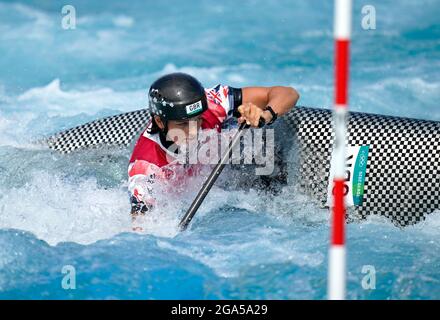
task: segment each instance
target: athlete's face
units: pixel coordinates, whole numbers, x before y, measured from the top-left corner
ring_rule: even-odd
[[[168,132],[167,136],[168,140],[174,141],[178,145],[188,144],[191,141],[197,138],[197,133],[201,127],[202,119],[201,115],[192,118],[187,120],[172,120],[168,121]],[[164,129],[164,124],[161,122],[159,117],[159,121],[156,122],[161,129]]]

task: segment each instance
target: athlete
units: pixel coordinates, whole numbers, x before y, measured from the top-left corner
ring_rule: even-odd
[[[131,202],[131,213],[134,220],[138,215],[143,215],[154,207],[155,201],[152,191],[157,183],[165,182],[173,179],[173,186],[186,176],[196,175],[198,171],[197,165],[184,165],[179,157],[180,150],[194,139],[200,130],[215,130],[219,132],[223,129],[230,128],[234,124],[246,122],[250,127],[258,127],[264,124],[271,125],[279,117],[291,110],[296,104],[299,98],[297,91],[290,87],[252,87],[236,88],[220,84],[206,90],[196,78],[184,73],[173,73],[161,77],[152,84],[149,90],[149,107],[151,115],[151,119],[135,145],[128,167],[129,183],[129,190]],[[170,132],[181,132],[181,135],[171,135]],[[260,118],[264,119],[263,124]]]

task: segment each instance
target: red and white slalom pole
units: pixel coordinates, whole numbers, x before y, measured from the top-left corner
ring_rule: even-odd
[[[345,299],[346,281],[346,263],[345,240],[345,213],[346,211],[344,199],[345,158],[346,119],[348,99],[349,49],[351,31],[352,9],[352,0],[335,0],[334,25],[335,47],[335,92],[334,125],[335,139],[333,153],[335,170],[333,190],[333,199],[331,229],[331,245],[329,251],[328,297],[331,300],[340,300]]]

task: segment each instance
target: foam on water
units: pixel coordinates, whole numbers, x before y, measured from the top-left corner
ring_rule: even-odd
[[[65,3],[60,0],[42,3],[36,0],[14,3],[0,1],[0,231],[0,298],[156,298],[258,298],[267,299],[326,298],[326,285],[329,213],[289,184],[276,196],[252,190],[227,191],[217,186],[213,188],[187,232],[178,233],[177,223],[201,184],[199,180],[178,198],[163,197],[164,208],[147,217],[142,234],[131,233],[126,180],[129,150],[98,150],[64,156],[31,143],[39,138],[101,117],[145,107],[146,88],[157,76],[174,71],[188,72],[200,79],[206,87],[220,83],[239,87],[254,85],[292,85],[301,93],[301,105],[330,107],[332,103],[333,70],[332,7],[330,2],[297,1],[243,2],[240,11],[232,0],[215,3],[196,1],[189,3],[131,1],[126,5],[114,1],[96,2],[77,0],[71,2],[77,9],[77,29],[61,29],[60,9]],[[440,120],[438,104],[440,95],[438,2],[429,0],[418,1],[383,1],[355,2],[350,101],[352,110]],[[440,299],[439,211],[417,225],[400,230],[384,218],[372,216],[366,221],[352,223],[347,227],[348,251],[348,297],[354,299]],[[364,31],[361,27],[361,7],[366,4],[377,6],[377,30]],[[77,272],[77,290],[66,291],[61,288],[62,267],[73,265]],[[362,269],[366,264],[376,268],[376,290],[364,290]],[[232,184],[239,181],[239,175],[226,169],[221,176]]]
[[[129,216],[121,212],[128,212],[127,193],[117,189],[108,190],[98,187],[95,179],[88,179],[76,184],[52,174],[45,172],[32,171],[30,180],[21,187],[15,187],[2,190],[2,196],[0,200],[0,225],[4,228],[10,228],[30,231],[38,237],[53,245],[62,242],[75,242],[85,244],[91,243],[100,239],[109,238],[121,232],[129,231],[131,226]]]
[[[70,116],[77,115],[81,113],[91,114],[95,114],[100,105],[110,109],[115,109],[125,105],[130,101],[132,105],[142,106],[144,104],[145,90],[122,92],[116,92],[110,88],[99,88],[85,91],[69,90],[61,90],[59,79],[55,79],[44,87],[39,87],[28,90],[17,97],[15,105],[25,109],[36,110],[44,109],[47,116],[52,117],[57,115]]]

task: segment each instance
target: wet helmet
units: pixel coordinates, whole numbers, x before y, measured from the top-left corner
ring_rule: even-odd
[[[190,75],[183,73],[172,73],[161,77],[152,84],[149,90],[149,107],[151,114],[160,116],[164,120],[180,120],[189,119],[202,113],[209,108],[204,88],[198,80]]]

